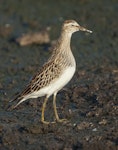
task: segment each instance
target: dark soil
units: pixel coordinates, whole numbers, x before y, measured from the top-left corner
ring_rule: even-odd
[[[29,0],[22,0],[18,1],[10,0],[1,0],[0,3],[0,150],[79,150],[118,150],[118,21],[117,16],[118,4],[117,0],[95,0],[79,0],[58,1],[50,0],[52,1],[36,0],[35,1]],[[45,45],[30,45],[22,47],[15,42],[15,39],[19,37],[24,33],[33,32],[38,32],[49,27],[50,29],[50,33],[51,41],[55,40],[59,36],[61,24],[65,19],[74,19],[82,25],[93,31],[93,34],[89,34],[82,32],[77,33],[73,35],[71,46],[77,63],[77,70],[71,82],[63,89],[58,93],[57,100],[58,111],[60,118],[66,118],[70,121],[66,124],[62,123],[50,124],[48,125],[42,124],[40,120],[41,116],[41,109],[43,102],[43,98],[36,99],[32,99],[21,104],[17,109],[10,111],[6,109],[10,100],[15,97],[16,94],[22,90],[29,80],[47,59],[50,55],[50,43]],[[52,106],[52,99],[50,98],[47,105],[46,114],[46,120],[52,121],[54,118],[54,114]]]

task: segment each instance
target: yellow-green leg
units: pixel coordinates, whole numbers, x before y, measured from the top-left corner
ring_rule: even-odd
[[[56,122],[51,122],[45,121],[44,117],[45,119],[45,112],[46,104],[47,102],[49,97],[46,96],[46,97],[43,104],[42,109],[41,122],[45,124],[54,123]]]
[[[54,111],[57,122],[64,122],[68,120],[65,119],[59,119],[59,118],[56,107],[56,97],[57,93],[54,93],[53,98],[53,103]]]
[[[48,102],[48,97],[46,95],[46,97],[43,104],[42,109],[42,114],[41,119],[42,123],[47,124],[49,124],[49,122],[45,121],[44,116],[46,106],[47,100]]]

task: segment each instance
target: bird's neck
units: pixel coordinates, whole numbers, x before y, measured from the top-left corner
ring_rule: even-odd
[[[60,46],[61,52],[60,50],[61,56],[67,57],[66,58],[67,62],[69,62],[69,64],[67,65],[72,66],[76,66],[75,59],[72,53],[71,48],[70,46],[71,42],[72,33],[70,32],[71,33],[64,31],[62,31],[59,41],[60,42]]]
[[[52,56],[50,60],[54,59],[55,61],[55,55],[57,60],[58,59],[61,61],[63,61],[63,63],[69,66],[76,66],[75,60],[70,47],[71,38],[72,34],[70,33],[68,33],[64,31],[62,31],[62,32],[59,39],[58,40],[55,46]],[[63,58],[65,59],[62,59]]]
[[[65,50],[63,49],[70,50],[70,46],[71,38],[72,34],[62,30],[61,36],[60,37],[58,41],[59,43],[60,49]]]

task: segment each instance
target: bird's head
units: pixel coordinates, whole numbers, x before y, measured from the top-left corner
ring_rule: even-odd
[[[81,31],[85,31],[91,33],[92,33],[92,31],[85,28],[81,26],[74,20],[67,20],[63,23],[62,30],[68,33],[73,34],[74,32]]]

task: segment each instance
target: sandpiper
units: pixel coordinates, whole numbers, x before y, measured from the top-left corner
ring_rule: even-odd
[[[45,113],[46,104],[50,96],[53,95],[53,103],[55,118],[57,122],[63,122],[67,119],[60,119],[57,112],[56,105],[56,96],[59,90],[61,89],[70,81],[74,74],[76,69],[76,64],[75,59],[71,51],[70,43],[71,41],[71,37],[73,33],[79,31],[79,30],[83,31],[87,31],[87,32],[91,33],[93,32],[81,26],[74,20],[67,20],[63,23],[62,27],[61,34],[55,45],[52,50],[52,54],[50,58],[49,59],[36,74],[31,80],[24,90],[13,100],[12,101],[16,100],[17,104],[11,107],[13,108],[13,109],[17,107],[19,104],[28,99],[32,98],[36,98],[40,97],[45,96],[45,99],[43,104],[42,109],[41,121],[46,124],[48,124],[51,122],[45,121],[44,113]]]

